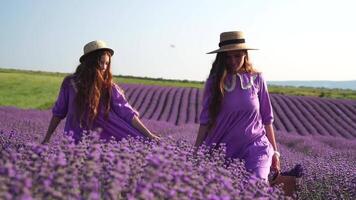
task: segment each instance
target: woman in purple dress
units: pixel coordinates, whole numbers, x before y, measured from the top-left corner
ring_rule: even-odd
[[[279,172],[280,170],[279,151],[278,153],[273,128],[273,113],[267,86],[262,74],[256,71],[249,62],[247,50],[256,50],[246,45],[243,33],[239,31],[221,33],[220,38],[219,49],[208,53],[217,53],[216,58],[212,65],[209,76],[206,82],[203,97],[203,107],[200,116],[200,125],[195,145],[197,147],[204,143],[208,146],[218,145],[224,143],[226,147],[226,156],[229,158],[238,158],[244,160],[246,169],[262,179],[267,180],[270,169]]]
[[[76,143],[80,142],[83,132],[94,130],[99,131],[101,139],[109,140],[112,137],[119,140],[127,136],[140,137],[146,137],[157,141],[159,137],[149,131],[140,120],[138,116],[138,112],[133,109],[127,101],[121,88],[112,81],[111,64],[111,58],[115,52],[111,48],[107,47],[106,43],[102,41],[92,41],[84,46],[84,53],[80,58],[80,63],[74,74],[64,77],[57,100],[52,110],[53,115],[49,125],[47,133],[42,143],[48,143],[51,136],[61,120],[66,118],[64,133],[71,133]]]

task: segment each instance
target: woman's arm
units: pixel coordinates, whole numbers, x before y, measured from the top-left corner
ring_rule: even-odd
[[[202,144],[205,139],[207,135],[208,127],[208,125],[202,125],[202,123],[199,127],[198,133],[195,143],[195,145],[193,146],[198,147]]]
[[[54,131],[57,127],[61,120],[59,117],[53,116],[52,116],[48,129],[46,135],[44,139],[41,143],[42,144],[48,143]]]
[[[132,125],[142,133],[149,138],[153,140],[157,140],[156,141],[160,140],[160,137],[150,132],[141,121],[135,114],[134,117],[132,119]]]
[[[270,125],[265,125],[265,128],[268,140],[269,140],[273,147],[274,151],[278,151],[278,150],[275,138],[274,130],[272,124],[268,124]]]
[[[280,157],[277,146],[275,137],[274,130],[272,124],[267,124],[269,125],[265,125],[266,135],[269,141],[273,147],[274,151],[272,159],[272,169],[279,172],[281,170],[280,166],[280,162],[279,157]]]

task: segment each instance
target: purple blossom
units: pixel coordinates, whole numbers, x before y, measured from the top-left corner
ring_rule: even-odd
[[[163,138],[159,144],[141,139],[129,138],[119,141],[102,142],[95,132],[86,133],[79,144],[75,144],[70,133],[63,133],[63,122],[57,129],[48,145],[39,145],[49,122],[51,111],[25,110],[7,107],[0,107],[0,190],[0,199],[53,199],[57,198],[78,199],[251,199],[284,199],[281,189],[269,187],[267,183],[255,178],[245,170],[243,163],[238,160],[226,160],[224,145],[212,150],[203,146],[196,151],[192,147],[198,128],[197,121],[200,110],[201,89],[149,86],[125,85],[127,99],[143,116],[143,121],[151,130],[160,134]],[[311,197],[318,199],[356,199],[356,175],[355,171],[356,161],[356,102],[350,101],[272,95],[272,101],[276,116],[275,122],[277,141],[282,157],[282,170],[285,174],[298,177],[299,184],[296,196],[301,199],[307,199]]]

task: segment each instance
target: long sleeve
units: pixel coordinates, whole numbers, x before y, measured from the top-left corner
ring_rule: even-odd
[[[134,109],[131,106],[126,99],[120,88],[115,84],[114,84],[112,92],[112,104],[111,106],[114,112],[119,116],[129,123],[131,123],[132,119],[135,116],[133,115],[139,116],[139,113]]]
[[[212,80],[210,79],[212,78],[208,78],[206,81],[203,94],[202,105],[202,109],[201,111],[199,120],[200,124],[205,125],[209,123],[210,121],[209,110],[209,106],[211,99],[211,94],[210,89]]]
[[[259,90],[258,94],[260,106],[260,110],[262,121],[263,124],[265,125],[272,124],[274,119],[273,113],[272,106],[269,93],[268,90],[266,81],[265,81],[263,76],[260,73],[259,75]]]
[[[52,111],[53,115],[61,119],[65,118],[67,114],[68,110],[69,98],[69,87],[68,82],[69,80],[67,76],[63,81],[61,85],[60,91],[56,101],[52,109]]]

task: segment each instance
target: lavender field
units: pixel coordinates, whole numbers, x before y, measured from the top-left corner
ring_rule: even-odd
[[[205,156],[208,149],[202,148],[195,153],[192,147],[197,131],[202,93],[200,89],[134,85],[123,85],[129,102],[139,111],[143,120],[148,127],[163,137],[162,141],[158,143],[130,138],[119,142],[101,143],[94,133],[89,133],[79,145],[74,145],[72,140],[62,135],[63,121],[57,130],[49,145],[38,145],[46,131],[51,115],[50,111],[26,110],[10,107],[0,107],[0,199],[257,199],[284,199],[283,193],[277,188],[271,188],[265,183],[250,177],[239,160],[224,161],[223,148]],[[275,122],[276,134],[280,149],[283,170],[288,170],[300,163],[304,169],[304,175],[300,181],[299,189],[296,195],[299,199],[356,199],[356,101],[336,100],[276,95],[272,95],[272,102],[275,113]]]
[[[290,96],[284,95],[272,94],[271,99],[274,109],[275,119],[274,123],[276,130],[302,135],[317,135],[341,137],[352,139],[356,138],[356,101],[352,100],[329,99],[325,99],[314,97]],[[202,94],[202,90],[195,88],[163,87],[156,86],[134,85],[127,84],[122,86],[125,90],[129,102],[141,113],[141,117],[152,120],[159,121],[165,121],[176,125],[180,125],[192,123],[198,123],[199,115],[201,107]]]

